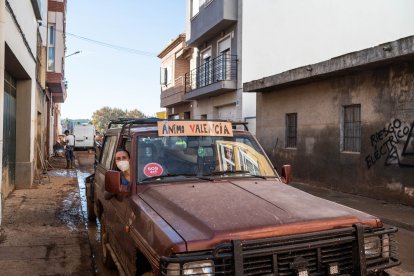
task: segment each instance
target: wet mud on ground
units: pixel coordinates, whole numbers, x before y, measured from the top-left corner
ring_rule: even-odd
[[[77,172],[77,178],[79,186],[81,202],[83,217],[88,234],[91,250],[91,257],[93,262],[95,275],[104,276],[114,276],[118,275],[117,271],[111,270],[105,267],[102,263],[101,258],[102,258],[100,244],[100,226],[98,218],[92,222],[88,221],[86,194],[85,179],[94,172],[94,154],[83,151],[76,151],[75,154],[76,158]]]
[[[62,158],[52,158],[50,162],[51,170],[33,185],[32,189],[16,190],[7,198],[5,202],[2,226],[0,230],[0,275],[102,275],[106,276],[119,275],[116,271],[109,270],[102,266],[100,248],[100,228],[99,221],[93,222],[88,222],[87,215],[85,180],[93,171],[94,154],[86,152],[75,152],[76,158],[76,169],[66,170],[66,161]]]
[[[78,183],[75,170],[71,171],[57,169],[49,172],[49,178],[44,178],[32,187],[32,189],[16,190],[5,200],[0,247],[0,259],[1,275],[94,275],[94,269],[91,257],[91,250],[87,232],[85,228]]]

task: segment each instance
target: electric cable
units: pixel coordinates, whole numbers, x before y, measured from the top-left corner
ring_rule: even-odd
[[[61,33],[64,35],[68,35],[78,39],[82,40],[99,45],[104,47],[111,48],[115,50],[126,52],[134,54],[146,56],[151,57],[156,57],[158,56],[154,53],[149,52],[131,48],[113,44],[100,41],[86,37],[71,33],[60,30],[55,28],[54,30],[57,32]],[[47,26],[39,25],[43,27],[47,28]]]

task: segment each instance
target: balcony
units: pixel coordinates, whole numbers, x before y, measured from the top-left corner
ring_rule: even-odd
[[[209,61],[194,69],[185,75],[185,89],[184,100],[194,100],[213,96],[236,90],[237,88],[237,55],[233,55],[223,54]]]
[[[61,73],[51,72],[47,72],[46,77],[46,84],[51,94],[53,101],[57,103],[63,103],[65,100],[67,95],[66,90],[66,86],[62,77],[63,76]]]
[[[206,1],[206,3],[200,7],[198,14],[194,15],[191,20],[191,32],[189,40],[187,42],[187,46],[198,47],[202,42],[206,41],[215,36],[222,31],[237,22],[238,6],[238,0],[214,0],[210,2]]]
[[[161,107],[171,107],[177,104],[182,103],[187,101],[184,98],[184,78],[185,77],[181,76],[179,78],[175,79],[174,86],[165,90],[164,89],[161,93]]]

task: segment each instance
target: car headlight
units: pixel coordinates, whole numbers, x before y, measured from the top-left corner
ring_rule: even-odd
[[[199,261],[197,262],[193,262],[185,263],[183,266],[183,274],[186,275],[195,275],[193,274],[199,275],[212,276],[214,273],[214,265],[212,261]]]
[[[167,269],[167,274],[168,276],[189,275],[199,275],[210,276],[214,275],[214,265],[213,261],[209,261],[205,260],[207,261],[202,261],[190,262],[183,264],[182,275],[180,272],[180,264],[176,263],[172,263],[168,264]]]
[[[384,234],[382,237],[382,257],[385,258],[389,258],[390,256],[390,239],[388,234]]]
[[[381,254],[381,241],[379,237],[377,236],[371,236],[373,237],[368,237],[364,239],[364,243],[365,253],[366,258],[370,258],[377,257]]]

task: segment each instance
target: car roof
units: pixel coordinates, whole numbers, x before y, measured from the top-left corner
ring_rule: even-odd
[[[149,119],[129,119],[113,120],[109,123],[108,128],[105,135],[112,134],[112,135],[121,133],[123,135],[127,134],[128,135],[132,135],[133,133],[156,132],[158,131],[157,122],[160,121],[173,121],[171,120],[164,120],[151,118]],[[207,120],[204,122],[231,122],[233,127],[233,132],[240,133],[248,133],[247,122],[236,122],[224,120]],[[199,120],[172,120],[179,122],[179,121],[183,122],[192,121],[201,121]],[[237,126],[242,126],[246,130],[237,129]],[[112,127],[116,125],[118,127]]]

